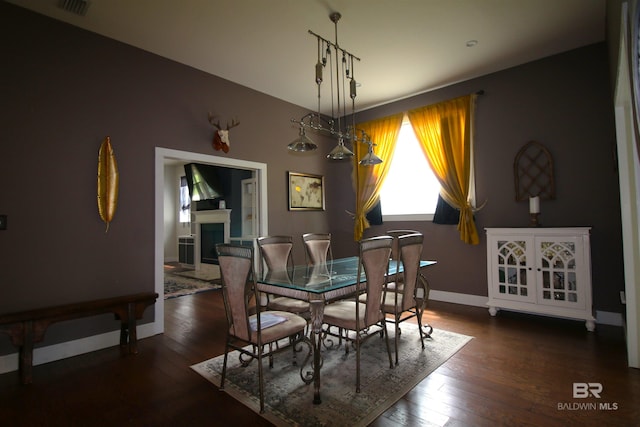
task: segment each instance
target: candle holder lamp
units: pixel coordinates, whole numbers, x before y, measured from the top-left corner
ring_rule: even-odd
[[[540,227],[541,223],[540,225],[539,219],[540,213],[530,213],[530,222],[529,226],[532,227]]]
[[[539,221],[540,209],[540,196],[531,196],[529,200],[530,202],[530,227],[539,227],[540,225]]]

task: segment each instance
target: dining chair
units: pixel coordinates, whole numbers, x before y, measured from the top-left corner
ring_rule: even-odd
[[[392,248],[391,257],[392,260],[397,260],[399,251],[398,250],[398,238],[403,235],[419,233],[419,232],[415,230],[403,229],[396,229],[394,230],[389,230],[385,233],[390,236],[394,239]],[[388,284],[387,291],[395,291],[396,287],[399,287],[401,290],[403,279],[402,280],[403,274],[397,274],[394,282]]]
[[[321,264],[326,264],[327,262],[332,260],[331,243],[331,233],[307,233],[302,236],[305,249],[305,255],[307,262],[307,264],[311,266]]]
[[[356,351],[356,392],[360,392],[360,361],[361,343],[372,336],[377,336],[381,331],[384,336],[389,360],[389,368],[393,367],[392,359],[384,314],[381,305],[385,293],[389,260],[393,239],[389,236],[379,236],[361,240],[359,244],[359,258],[356,287],[358,290],[352,298],[340,300],[324,306],[323,324],[327,325],[322,333],[326,335],[335,335],[330,330],[332,326],[347,332],[342,338],[355,343]],[[360,294],[366,295],[363,302],[359,300]],[[363,270],[366,278],[364,283],[362,274]],[[348,334],[350,330],[354,334]]]
[[[395,364],[398,365],[398,352],[400,332],[400,323],[415,317],[417,320],[422,347],[425,348],[422,326],[422,319],[426,291],[423,286],[423,282],[420,278],[420,266],[424,237],[420,232],[412,234],[404,234],[397,237],[397,259],[390,261],[396,263],[396,273],[399,269],[400,263],[403,267],[403,273],[397,273],[394,282],[389,283],[390,287],[395,282],[395,291],[385,293],[382,309],[385,314],[392,315],[393,319],[386,320],[395,324]],[[398,286],[398,279],[401,274],[403,282],[402,286]]]
[[[257,244],[260,250],[260,260],[259,264],[262,276],[267,268],[266,272],[277,273],[281,273],[293,267],[293,260],[292,256],[293,240],[291,236],[265,236],[257,238]],[[276,310],[287,311],[298,314],[303,314],[307,319],[309,316],[310,308],[308,302],[288,297],[271,295],[267,294],[266,301],[261,299],[263,305],[272,310]]]
[[[391,259],[395,260],[398,259],[398,237],[403,235],[419,233],[420,232],[416,230],[404,229],[396,229],[394,230],[388,230],[385,234],[390,236],[394,239],[392,248]]]
[[[264,413],[264,381],[262,361],[264,357],[269,357],[269,367],[273,366],[273,354],[303,342],[309,346],[309,354],[307,358],[311,356],[311,345],[304,333],[307,323],[305,319],[295,314],[284,311],[258,311],[251,315],[250,309],[252,297],[258,299],[255,275],[253,269],[253,248],[227,244],[218,244],[216,248],[220,267],[223,296],[227,322],[227,335],[221,380],[220,390],[224,390],[229,350],[236,350],[251,359],[242,359],[243,366],[257,359],[258,366],[260,405],[260,412]],[[296,350],[293,354],[295,364]],[[279,345],[272,346],[273,342]]]

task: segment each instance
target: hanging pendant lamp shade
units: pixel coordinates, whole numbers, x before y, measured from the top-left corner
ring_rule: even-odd
[[[355,154],[345,146],[341,139],[338,144],[327,156],[328,159],[337,160],[342,160],[353,156]]]
[[[295,152],[303,152],[312,151],[317,149],[317,145],[308,137],[306,136],[304,127],[302,125],[300,128],[300,133],[298,137],[288,145],[288,149]]]
[[[372,150],[371,146],[370,144],[368,153],[364,156],[362,158],[359,162],[360,165],[366,166],[370,166],[382,163],[383,161],[377,156],[375,154]]]
[[[360,140],[368,145],[368,149],[367,154],[363,156],[359,162],[360,165],[365,166],[371,166],[379,164],[384,161],[378,157],[373,151],[373,147],[375,144],[371,141],[370,137],[366,134],[364,130],[361,130],[362,135]]]

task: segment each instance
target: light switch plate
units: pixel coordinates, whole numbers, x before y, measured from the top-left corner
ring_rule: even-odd
[[[7,228],[7,215],[3,215],[5,214],[1,215],[0,216],[0,230],[6,230]]]

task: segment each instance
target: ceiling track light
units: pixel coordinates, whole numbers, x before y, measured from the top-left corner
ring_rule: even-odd
[[[332,160],[342,160],[351,158],[354,154],[344,143],[349,140],[352,144],[359,142],[368,144],[368,152],[359,163],[363,165],[377,165],[383,161],[373,153],[373,144],[363,131],[360,139],[356,136],[355,117],[355,107],[356,89],[359,85],[355,79],[354,63],[361,59],[338,45],[338,22],[341,17],[340,13],[334,12],[329,15],[330,20],[334,23],[335,33],[335,38],[332,42],[309,30],[309,33],[317,38],[317,62],[315,66],[315,80],[317,87],[318,110],[304,115],[300,120],[290,119],[299,126],[299,136],[288,145],[288,149],[295,152],[304,152],[316,150],[317,146],[306,134],[305,129],[308,128],[320,133],[327,134],[338,140],[338,144],[326,157]],[[323,70],[328,67],[330,74],[335,73],[335,85],[332,74],[330,80],[331,118],[327,118],[321,114],[321,87],[324,80]],[[347,93],[341,93],[341,88],[349,88],[348,96],[351,100],[350,123],[347,122]]]

